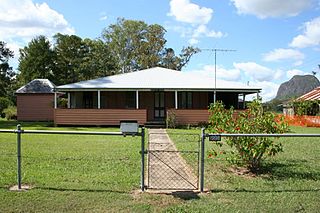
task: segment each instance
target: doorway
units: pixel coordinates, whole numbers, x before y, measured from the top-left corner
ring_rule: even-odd
[[[165,93],[163,92],[154,92],[154,119],[157,120],[164,120],[165,118]]]

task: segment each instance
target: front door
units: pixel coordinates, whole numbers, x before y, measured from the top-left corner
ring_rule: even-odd
[[[164,120],[165,118],[165,96],[164,92],[154,92],[154,116],[155,120]]]

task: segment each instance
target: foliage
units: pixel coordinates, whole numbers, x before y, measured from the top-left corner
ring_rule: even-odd
[[[128,20],[119,17],[116,24],[113,24],[104,30],[102,36],[110,50],[110,51],[116,60],[122,73],[159,66],[160,66],[176,70],[180,70],[188,63],[192,56],[200,51],[200,49],[192,47],[188,47],[184,48],[179,56],[176,56],[173,49],[165,47],[167,41],[164,37],[166,30],[161,26],[157,24],[149,25],[142,21]]]
[[[173,111],[169,110],[166,118],[166,122],[167,128],[176,128],[177,123],[176,122],[176,115]]]
[[[55,54],[52,48],[50,41],[44,36],[38,36],[30,41],[27,46],[20,50],[19,64],[18,69],[20,72],[19,78],[22,85],[27,83],[36,78],[54,80],[55,64],[54,65],[55,59]]]
[[[3,110],[7,108],[9,108],[7,107],[14,104],[7,98],[5,97],[0,97],[0,111],[1,117],[4,117],[5,115],[6,114],[2,113]]]
[[[12,94],[8,94],[9,92],[8,88],[10,87],[12,79],[14,78],[15,74],[12,69],[13,68],[9,66],[9,59],[12,58],[13,58],[14,54],[10,49],[6,47],[6,43],[2,41],[0,41],[0,96],[4,96],[8,97]]]
[[[5,115],[5,118],[8,120],[17,119],[17,110],[16,106],[8,106],[7,108],[2,111]]]
[[[307,100],[303,101],[295,101],[291,104],[293,104],[294,111],[296,115],[300,116],[305,115],[309,115],[313,116],[319,114],[320,110],[320,101],[318,100]]]
[[[214,133],[246,133],[250,134],[255,133],[283,133],[288,131],[288,126],[284,121],[282,117],[276,122],[276,115],[269,112],[264,112],[260,101],[255,99],[252,103],[248,104],[248,110],[241,112],[235,117],[233,108],[227,111],[221,101],[211,105],[209,110],[211,115],[209,120],[210,126],[210,131]],[[264,137],[231,137],[226,139],[226,142],[230,147],[235,149],[235,151],[232,150],[228,152],[222,149],[223,154],[229,154],[228,159],[232,162],[241,164],[245,166],[250,170],[254,172],[258,171],[261,165],[262,159],[267,155],[274,155],[281,151],[282,151],[282,143],[277,143],[272,139]],[[218,153],[213,149],[212,154],[216,157]],[[221,147],[223,145],[219,142],[216,144]]]

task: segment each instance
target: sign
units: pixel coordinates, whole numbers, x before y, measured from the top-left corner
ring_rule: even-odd
[[[221,136],[219,135],[209,135],[209,141],[221,141]]]

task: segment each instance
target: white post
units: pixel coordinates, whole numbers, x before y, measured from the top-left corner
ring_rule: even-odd
[[[179,92],[175,91],[175,109],[178,109],[178,93]]]
[[[54,92],[54,109],[57,109],[57,94],[58,93]]]
[[[139,92],[140,91],[136,90],[136,109],[139,109]]]
[[[98,98],[97,96],[98,102],[98,109],[102,108],[101,107],[101,102],[100,98],[101,100],[101,95],[100,90],[96,91],[98,92]]]
[[[71,99],[70,92],[67,93],[68,97],[67,108],[69,109],[71,106]]]
[[[260,97],[259,92],[258,90],[257,95],[257,99],[258,101]]]

